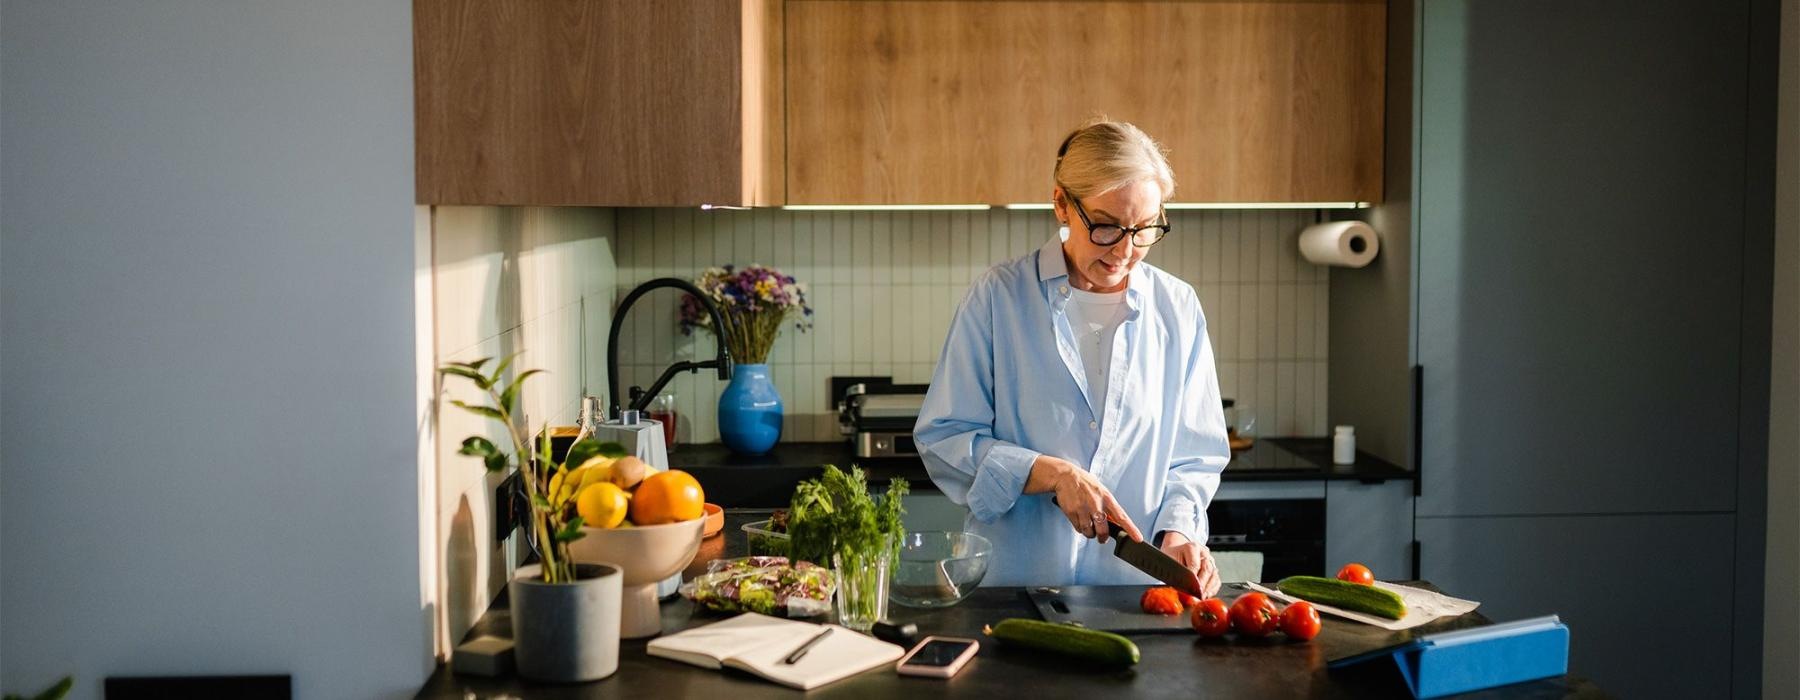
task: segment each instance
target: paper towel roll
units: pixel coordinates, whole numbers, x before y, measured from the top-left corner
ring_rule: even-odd
[[[1299,238],[1300,251],[1307,260],[1315,264],[1358,268],[1366,266],[1377,254],[1379,247],[1379,239],[1375,231],[1362,221],[1337,221],[1312,225],[1303,230]]]

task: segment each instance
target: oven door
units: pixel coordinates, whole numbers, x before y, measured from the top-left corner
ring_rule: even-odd
[[[1262,581],[1276,581],[1287,576],[1298,575],[1325,576],[1325,501],[1321,498],[1293,499],[1215,500],[1208,509],[1209,532],[1208,548],[1218,552],[1245,551],[1263,554]]]

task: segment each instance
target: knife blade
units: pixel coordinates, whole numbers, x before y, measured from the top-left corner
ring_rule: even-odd
[[[1141,571],[1174,588],[1197,598],[1207,598],[1196,574],[1148,542],[1133,541],[1121,525],[1108,517],[1109,535],[1116,541],[1114,555]],[[1051,503],[1060,507],[1057,497],[1051,496]]]
[[[1198,598],[1206,598],[1196,574],[1176,560],[1149,543],[1132,541],[1121,525],[1108,519],[1110,533],[1115,541],[1115,555],[1137,569],[1178,590]]]

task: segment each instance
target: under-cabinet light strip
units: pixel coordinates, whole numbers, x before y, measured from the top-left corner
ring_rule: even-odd
[[[1369,202],[1240,202],[1194,203],[1171,202],[1164,205],[1166,209],[1209,210],[1225,209],[1244,210],[1260,209],[1265,210],[1361,209],[1370,207]]]
[[[1368,208],[1369,202],[1302,202],[1198,203],[1170,202],[1164,205],[1166,209],[1175,210],[1244,210],[1259,209],[1268,210],[1355,209]],[[1004,206],[1010,210],[1049,210],[1053,206],[1048,203],[1012,203]]]
[[[1344,202],[1215,202],[1209,203],[1173,202],[1163,205],[1170,210],[1308,210],[1331,209],[1365,209],[1371,206],[1369,202],[1348,201]],[[980,211],[993,209],[992,205],[978,204],[905,204],[847,205],[782,205],[780,209],[792,211]],[[1051,203],[1007,203],[1002,207],[1009,210],[1051,210]],[[742,211],[750,208],[737,206],[703,204],[700,208],[704,211],[723,210]]]
[[[783,205],[781,209],[793,211],[978,211],[991,209],[991,205],[981,204],[894,204],[890,205]]]

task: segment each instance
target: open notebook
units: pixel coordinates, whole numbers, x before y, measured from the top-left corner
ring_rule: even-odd
[[[646,646],[650,655],[715,669],[727,666],[745,671],[777,683],[804,690],[827,684],[898,660],[904,653],[903,648],[833,625],[820,625],[776,618],[755,613],[744,613],[736,617],[655,639]],[[825,627],[834,627],[833,632],[813,647],[796,664],[781,663],[789,654],[819,633]]]

